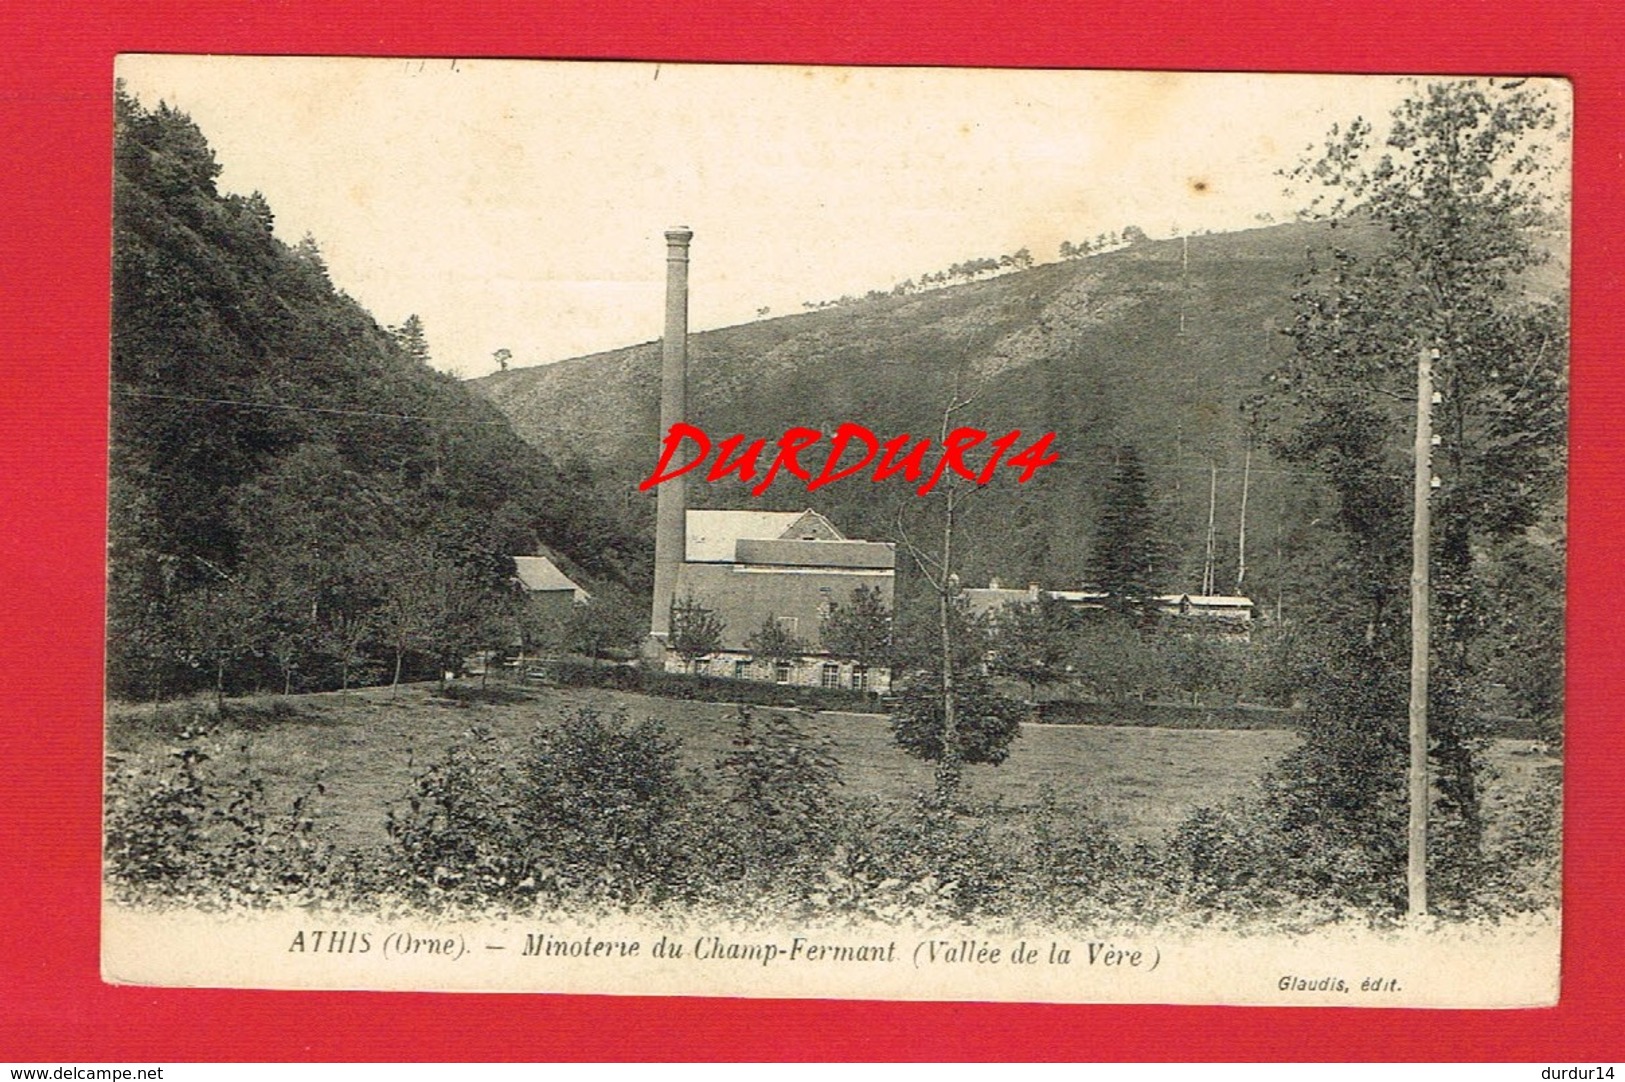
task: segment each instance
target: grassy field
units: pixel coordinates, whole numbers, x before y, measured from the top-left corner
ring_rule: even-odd
[[[659,699],[608,690],[524,689],[511,704],[461,703],[436,696],[431,685],[300,696],[287,700],[295,712],[272,720],[259,720],[251,708],[242,722],[227,721],[215,736],[222,745],[246,757],[266,780],[274,801],[283,805],[319,779],[326,790],[316,805],[340,844],[360,848],[384,843],[386,810],[405,801],[413,776],[441,757],[450,742],[479,725],[518,747],[538,723],[549,723],[583,704],[637,718],[658,717],[681,742],[686,766],[709,771],[729,747],[734,706]],[[1245,793],[1298,739],[1285,730],[1236,731],[1027,724],[1004,764],[967,769],[965,798],[1015,816],[1038,802],[1047,786],[1061,805],[1082,805],[1101,816],[1124,841],[1156,839],[1194,809]],[[893,744],[885,719],[868,715],[821,713],[802,717],[805,730],[831,738],[848,794],[904,804],[931,783],[931,765],[907,757]],[[173,721],[156,722],[150,706],[110,709],[107,747],[111,754],[159,751],[174,744]],[[1491,754],[1498,777],[1491,808],[1513,801],[1553,759],[1524,742],[1498,741]]]

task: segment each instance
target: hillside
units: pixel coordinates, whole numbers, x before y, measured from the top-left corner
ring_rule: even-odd
[[[690,420],[718,438],[739,432],[772,438],[794,424],[830,430],[845,420],[865,425],[881,436],[935,433],[956,374],[980,392],[955,421],[991,431],[1053,432],[1062,461],[1022,488],[999,483],[972,502],[967,521],[966,577],[1075,583],[1089,542],[1092,509],[1119,445],[1132,444],[1150,466],[1153,489],[1162,502],[1187,589],[1200,581],[1210,462],[1218,465],[1221,583],[1234,578],[1234,550],[1246,439],[1239,406],[1290,346],[1280,332],[1308,250],[1334,239],[1327,224],[1289,224],[1236,233],[1144,242],[1116,251],[928,292],[872,300],[692,335],[690,347]],[[551,365],[512,370],[474,381],[526,440],[554,454],[579,449],[622,495],[652,469],[658,442],[658,341]],[[815,506],[855,535],[891,537],[899,511],[919,513],[906,489],[854,479],[810,495],[797,483],[779,483],[761,499],[770,507]],[[1249,495],[1249,532],[1273,542],[1283,501],[1293,497],[1280,470],[1255,448]],[[736,507],[750,497],[735,485],[694,486],[693,503]],[[1249,557],[1249,575],[1270,560],[1262,544]],[[1343,227],[1335,239],[1357,245],[1370,238]]]
[[[275,237],[273,211],[261,196],[219,193],[215,155],[189,117],[161,105],[152,111],[119,94],[115,148],[109,582],[109,685],[115,694],[157,695],[197,687],[326,687],[430,663],[492,630],[477,625],[481,597],[497,610],[514,571],[509,556],[545,545],[593,575],[620,578],[642,555],[598,515],[578,472],[568,472],[516,437],[499,413],[455,379],[432,369],[418,320],[389,331],[331,282],[313,239],[291,246]]]

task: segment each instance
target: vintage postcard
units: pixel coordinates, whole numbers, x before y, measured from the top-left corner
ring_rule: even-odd
[[[129,55],[116,65],[103,971],[109,981],[153,985],[1073,1002],[1475,1007],[1550,1006],[1559,994],[1571,94],[1559,80]]]

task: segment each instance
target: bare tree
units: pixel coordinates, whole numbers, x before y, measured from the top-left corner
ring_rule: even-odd
[[[910,536],[900,508],[897,518],[897,538],[937,597],[941,693],[941,740],[935,780],[938,799],[945,803],[950,802],[958,789],[965,760],[956,687],[953,605],[958,591],[958,577],[954,570],[956,516],[970,492],[962,490],[953,476],[945,476],[945,482],[938,490],[942,494],[944,514],[940,536],[934,551],[928,551]],[[967,394],[961,392],[960,379],[956,374],[953,389],[943,410],[939,442],[946,446],[954,414],[971,405],[981,392],[979,386]]]

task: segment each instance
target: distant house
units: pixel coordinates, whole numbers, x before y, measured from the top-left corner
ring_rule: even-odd
[[[569,615],[574,604],[590,601],[590,594],[561,571],[547,556],[513,556],[518,583],[524,591],[527,605],[535,617],[563,619]]]
[[[1043,597],[1054,597],[1057,591],[1041,591],[1037,585],[1030,585],[1024,589],[1004,588],[997,579],[993,579],[986,588],[964,588],[959,592],[970,616],[995,618],[998,611],[1010,605],[1038,603]]]
[[[1158,597],[1158,611],[1163,615],[1192,621],[1193,625],[1227,637],[1249,638],[1255,605],[1251,599],[1243,596],[1183,594],[1169,594]]]
[[[896,556],[892,543],[847,539],[829,519],[815,511],[688,510],[683,562],[678,570],[675,597],[680,601],[690,599],[715,613],[724,624],[722,649],[696,663],[696,670],[712,675],[799,685],[887,690],[891,681],[889,669],[868,669],[849,658],[832,656],[821,643],[823,623],[835,606],[849,604],[856,587],[875,587],[888,609],[894,604]],[[774,663],[755,657],[745,644],[770,618],[806,646],[808,653],[798,664]],[[671,671],[683,671],[683,659],[668,650],[664,665]]]
[[[1189,629],[1244,640],[1250,637],[1254,608],[1253,600],[1243,596],[1172,593],[1157,596],[1155,610],[1161,616],[1187,621]],[[999,610],[1010,604],[1035,603],[1042,599],[1058,601],[1080,610],[1104,610],[1108,595],[1100,591],[1082,589],[1066,590],[1041,590],[1035,584],[1023,589],[1005,588],[995,578],[986,588],[965,588],[961,593],[971,614],[996,619]]]

